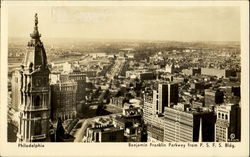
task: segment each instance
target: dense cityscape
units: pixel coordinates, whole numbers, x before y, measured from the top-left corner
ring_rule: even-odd
[[[240,42],[188,42],[166,41],[119,41],[101,40],[97,41],[69,40],[63,39],[47,43],[40,40],[41,35],[38,30],[38,18],[36,14],[34,30],[30,35],[30,41],[18,39],[9,39],[8,60],[8,142],[237,142],[241,141],[241,98],[240,87],[241,73]]]

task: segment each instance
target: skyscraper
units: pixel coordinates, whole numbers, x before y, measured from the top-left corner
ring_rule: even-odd
[[[35,16],[35,24],[33,32],[34,33],[30,33],[31,39],[28,43],[27,47],[27,51],[21,66],[20,75],[21,80],[17,83],[20,88],[20,107],[19,105],[20,115],[18,133],[18,141],[31,142],[45,141],[49,141],[49,129],[50,107],[50,96],[49,75],[50,71],[48,68],[46,55],[45,50],[42,43],[40,39],[41,35],[39,34],[38,27],[38,18],[36,13]]]
[[[166,84],[159,83],[156,90],[153,91],[153,100],[154,108],[153,108],[156,113],[161,114],[164,112],[164,107],[171,107],[175,104],[177,104],[178,100],[178,84],[174,83],[170,83]]]

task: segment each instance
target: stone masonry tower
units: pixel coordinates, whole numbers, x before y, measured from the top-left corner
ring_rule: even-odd
[[[41,35],[39,34],[38,27],[38,18],[36,13],[35,15],[35,24],[34,28],[33,33],[30,34],[31,39],[28,43],[27,47],[27,51],[21,66],[20,75],[20,90],[21,98],[19,107],[20,113],[19,125],[17,137],[19,142],[46,142],[50,141],[49,134],[50,106],[50,97],[49,74],[50,72],[48,68],[46,54],[43,44],[40,39]]]

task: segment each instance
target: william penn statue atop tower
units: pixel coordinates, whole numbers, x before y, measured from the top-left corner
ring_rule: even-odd
[[[37,12],[36,14],[35,12],[35,26],[37,26],[38,22]]]

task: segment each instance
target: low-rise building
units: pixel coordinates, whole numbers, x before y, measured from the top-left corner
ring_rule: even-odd
[[[234,72],[231,70],[222,69],[210,68],[201,68],[201,74],[204,75],[213,76],[217,76],[219,78],[224,77],[222,78],[226,78],[232,76]]]
[[[119,127],[116,127],[112,125],[104,126],[98,125],[94,125],[93,127],[87,128],[85,141],[83,142],[124,142],[124,129]]]
[[[183,69],[182,72],[184,75],[192,75],[190,76],[200,75],[201,73],[201,68],[192,68],[190,69]]]
[[[224,101],[224,93],[221,91],[217,90],[215,91],[211,89],[206,89],[205,92],[205,106],[207,107],[211,106],[215,106],[219,104],[222,104]]]
[[[146,142],[146,134],[144,126],[142,119],[142,111],[140,107],[136,107],[130,106],[127,108],[123,109],[123,114],[122,116],[118,116],[114,119],[114,123],[118,126],[124,129],[124,133],[125,141],[128,142]]]

